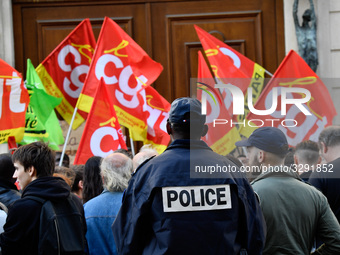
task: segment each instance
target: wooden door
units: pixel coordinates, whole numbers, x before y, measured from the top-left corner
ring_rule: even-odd
[[[273,73],[278,64],[282,59],[284,54],[283,49],[283,37],[279,37],[281,26],[283,26],[281,1],[255,1],[240,0],[236,1],[200,1],[157,3],[152,5],[151,13],[153,13],[152,22],[154,58],[162,63],[166,70],[156,82],[155,87],[162,93],[167,95],[169,99],[190,95],[190,88],[189,83],[191,78],[197,77],[197,51],[201,49],[201,45],[197,36],[193,25],[195,24],[207,31],[217,31],[213,34],[221,40],[223,40],[221,34],[228,44],[240,51],[248,57]]]
[[[82,19],[90,18],[95,35],[98,36],[104,16],[108,16],[114,20],[128,32],[137,43],[157,61],[163,65],[164,70],[153,86],[168,100],[171,101],[178,97],[190,95],[190,78],[195,78],[197,73],[197,51],[202,49],[193,25],[195,24],[208,31],[217,31],[213,34],[220,39],[224,38],[227,43],[273,73],[284,56],[283,13],[283,0],[277,0],[266,1],[258,0],[176,1],[172,0],[124,1],[87,1],[71,2],[63,0],[50,1],[44,0],[38,2],[31,0],[14,0],[13,3],[16,67],[20,72],[25,72],[27,57],[36,66],[55,48]]]
[[[197,51],[202,49],[197,35],[194,28],[194,23],[207,31],[216,31],[212,33],[271,72],[275,71],[284,56],[283,5],[283,0],[186,0],[103,0],[99,1],[79,0],[74,1],[62,0],[13,0],[13,9],[15,52],[16,69],[25,74],[27,57],[31,59],[34,66],[42,62],[65,37],[85,18],[90,18],[95,36],[98,37],[103,20],[105,16],[112,18],[156,61],[161,63],[165,69],[153,85],[160,94],[170,102],[177,98],[193,94],[190,90],[190,78],[195,78],[197,74]],[[68,145],[68,151],[75,153],[82,132],[77,129],[76,136]]]

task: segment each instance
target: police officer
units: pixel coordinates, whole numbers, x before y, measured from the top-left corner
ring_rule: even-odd
[[[224,157],[213,152],[200,138],[206,134],[205,115],[201,115],[201,104],[197,99],[187,98],[179,98],[172,103],[167,124],[167,131],[173,140],[170,146],[160,155],[145,162],[137,169],[130,182],[124,196],[122,206],[112,227],[115,240],[119,254],[247,254],[262,254],[265,238],[265,229],[263,216],[254,193],[245,177],[234,164]],[[217,175],[201,170],[211,166],[215,169],[230,169],[228,165],[239,171],[226,171]]]

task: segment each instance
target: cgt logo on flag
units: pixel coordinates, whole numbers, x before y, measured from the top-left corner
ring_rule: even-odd
[[[146,53],[119,25],[109,18],[105,17],[98,40],[96,49],[91,63],[90,68],[77,104],[78,108],[83,111],[89,112],[94,99],[95,91],[101,78],[108,89],[114,105],[120,125],[127,127],[133,140],[138,140],[142,141],[146,140],[148,125],[147,121],[149,113],[145,98],[146,94],[145,90],[152,82],[156,80],[163,68],[160,64],[152,60]]]
[[[285,115],[295,116],[300,112],[307,116],[313,115],[310,113],[315,111],[310,108],[311,93],[308,89],[299,87],[292,87],[296,85],[310,85],[316,82],[316,77],[307,77],[305,78],[298,79],[291,81],[282,81],[282,78],[278,83],[280,87],[274,87],[267,95],[265,99],[265,109],[256,109],[253,104],[252,97],[253,99],[253,88],[249,87],[247,90],[247,103],[250,113],[260,116],[272,115],[277,118],[266,118],[265,120],[257,119],[244,119],[243,122],[236,122],[231,119],[213,119],[213,126],[230,123],[230,126],[240,125],[254,127],[259,127],[264,126],[266,120],[272,127],[276,121],[281,121],[277,117],[287,116]],[[233,79],[227,84],[221,83],[215,84],[215,88],[220,89],[226,89],[231,93],[233,102],[232,111],[233,115],[244,115],[245,111],[245,96],[240,88],[230,83],[236,84],[238,79]],[[202,106],[201,113],[205,115],[207,114],[207,102],[212,101],[207,99],[206,94],[210,96],[215,104],[217,103],[212,93],[207,93],[202,95]],[[283,127],[294,127],[298,125],[297,120],[284,118],[280,123]],[[213,116],[220,116],[219,112],[213,112]],[[221,107],[214,107],[214,109],[218,111]],[[254,126],[254,122],[261,123],[258,125]],[[279,98],[281,102],[279,105]],[[289,107],[286,105],[292,105]]]
[[[90,157],[95,156],[105,157],[112,153],[116,150],[122,148],[127,149],[124,139],[124,136],[120,127],[116,113],[113,107],[113,103],[109,94],[107,87],[103,82],[103,79],[101,79],[93,102],[92,107],[85,125],[83,133],[75,159],[73,164],[85,164]]]
[[[36,69],[37,72],[48,94],[57,97],[62,98],[62,102],[56,108],[60,115],[70,124],[72,119],[73,114],[86,77],[90,67],[91,60],[93,56],[96,43],[89,18],[82,21],[49,55]],[[72,128],[74,129],[78,128],[81,123],[87,118],[87,113],[78,111],[75,116]]]
[[[222,73],[225,78],[216,77],[218,82],[204,82],[208,84],[216,84],[214,89],[208,88],[208,93],[202,93],[202,113],[207,115],[207,120],[213,121],[214,133],[218,133],[218,127],[237,127],[239,134],[249,137],[252,132],[259,127],[266,126],[278,127],[286,136],[290,146],[296,146],[296,144],[304,140],[310,140],[317,141],[320,132],[326,127],[332,124],[332,120],[336,115],[336,111],[327,88],[319,77],[314,73],[303,59],[295,51],[290,51],[263,90],[257,100],[257,95],[261,92],[254,86],[245,88],[244,84],[250,84],[255,80],[257,84],[262,84],[259,79],[255,77],[251,80],[235,70],[228,67],[229,72]],[[215,91],[217,95],[222,95],[223,105],[216,105],[216,100],[211,93]],[[224,108],[228,109],[229,114],[225,115],[219,114],[219,110]],[[212,76],[198,76],[198,81],[200,81],[200,77],[207,78]],[[223,70],[223,65],[219,67]],[[223,130],[223,135],[227,132]]]
[[[102,144],[104,139],[107,139],[106,136],[112,137],[113,141],[117,141],[119,142],[120,137],[124,137],[124,136],[120,127],[115,124],[116,121],[117,123],[117,118],[113,117],[107,121],[100,123],[99,124],[99,128],[94,131],[91,137],[90,142],[90,148],[93,155],[108,155],[113,152],[112,148],[111,147],[110,149],[111,143],[110,146],[105,146],[109,148],[102,148]],[[119,143],[117,149],[118,149],[122,148],[120,144]],[[104,153],[103,149],[104,150],[107,149]]]
[[[18,71],[17,71],[2,60],[0,58],[0,128],[0,144],[6,142],[11,136],[15,137],[15,142],[20,142],[23,138],[25,126],[25,115],[28,105],[29,101],[29,97],[28,92],[24,84],[21,76]]]

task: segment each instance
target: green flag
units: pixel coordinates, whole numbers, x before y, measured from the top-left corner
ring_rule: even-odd
[[[27,61],[26,86],[29,92],[30,98],[30,102],[26,113],[25,132],[24,137],[20,143],[21,144],[26,144],[37,141],[41,141],[48,142],[50,148],[54,150],[59,150],[58,144],[59,145],[64,143],[64,137],[57,117],[54,111],[54,108],[61,103],[62,99],[47,94],[44,87],[29,58]]]

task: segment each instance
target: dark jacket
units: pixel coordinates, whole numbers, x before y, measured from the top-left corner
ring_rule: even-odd
[[[310,175],[309,182],[318,189],[326,196],[332,210],[337,218],[337,219],[340,224],[340,158],[326,164],[321,165]]]
[[[0,178],[0,202],[4,204],[9,208],[12,203],[17,200],[21,198],[21,194],[20,193],[17,189],[15,185],[9,181],[5,180]]]
[[[296,172],[292,171],[268,171],[257,177],[252,183],[254,190],[259,195],[261,207],[266,221],[268,233],[264,250],[262,255],[301,254],[309,254],[313,246],[316,232],[325,243],[325,245],[319,248],[314,254],[324,255],[325,254],[340,254],[340,227],[333,213],[330,208],[326,198],[323,194],[309,184],[304,183]]]
[[[206,178],[205,174],[191,178],[190,170],[194,171],[196,166],[226,166],[231,165],[239,169],[227,159],[215,153],[202,141],[176,140],[160,155],[141,165],[133,176],[125,193],[122,206],[112,227],[115,240],[119,254],[239,254],[241,248],[247,249],[249,254],[261,254],[265,239],[265,230],[263,216],[252,188],[242,173],[224,173],[224,178]],[[212,208],[206,207],[208,203],[214,206],[220,203],[231,206],[224,209],[220,207]],[[224,191],[224,187],[230,187],[230,200]],[[222,190],[220,197],[216,194]],[[173,211],[169,211],[170,207]]]
[[[40,213],[41,212],[42,204],[29,198],[24,198],[27,196],[36,196],[48,200],[53,200],[66,199],[70,194],[70,188],[63,179],[55,177],[41,177],[31,182],[24,190],[22,194],[22,198],[16,201],[9,210],[6,222],[4,226],[4,232],[0,236],[0,247],[1,245],[3,255],[10,254],[14,255],[27,254],[25,255],[34,254],[38,254],[38,245]],[[74,199],[75,202],[84,216],[83,208],[79,200]],[[85,218],[84,219],[84,236],[86,231],[86,227]]]

